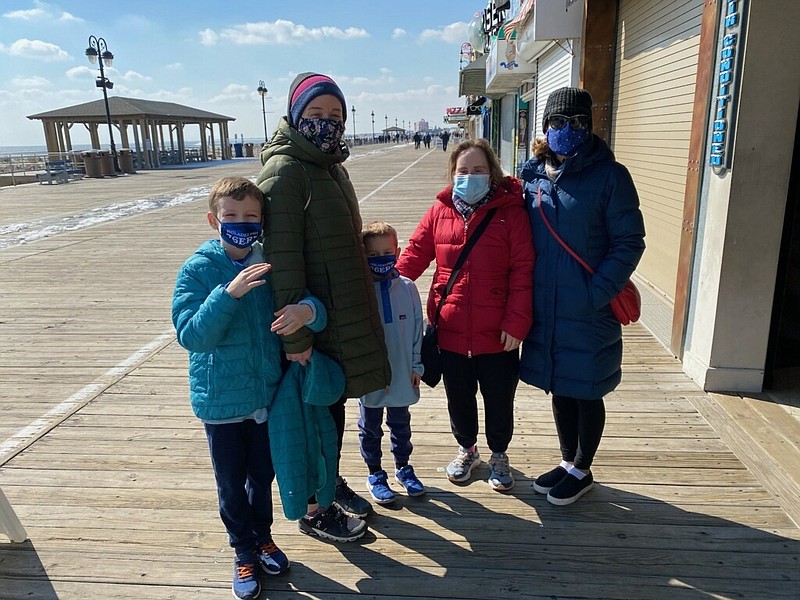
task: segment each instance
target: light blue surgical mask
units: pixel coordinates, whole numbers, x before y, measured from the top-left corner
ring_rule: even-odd
[[[261,235],[262,231],[261,223],[255,222],[220,222],[220,236],[223,241],[235,247],[242,249],[252,246],[258,239]]]
[[[453,187],[453,195],[456,196],[466,203],[472,205],[476,204],[488,194],[490,187],[488,174],[460,174],[454,176]]]
[[[397,260],[396,256],[392,254],[369,257],[367,259],[371,272],[376,276],[384,276],[391,272],[395,265]]]

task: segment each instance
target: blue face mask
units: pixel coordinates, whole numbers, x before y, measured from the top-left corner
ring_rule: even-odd
[[[588,129],[574,129],[568,124],[559,129],[548,128],[546,134],[548,146],[552,151],[561,156],[570,157],[576,153],[577,149],[588,137]]]
[[[454,175],[453,195],[458,197],[466,203],[471,205],[475,204],[481,200],[488,194],[490,187],[488,174],[468,174],[464,175]]]
[[[247,248],[253,245],[261,235],[262,231],[262,227],[260,223],[246,222],[235,223],[229,222],[220,222],[220,236],[223,241],[231,245],[241,249]]]
[[[297,129],[302,135],[322,151],[327,153],[332,152],[337,149],[345,129],[345,125],[343,121],[334,119],[320,118],[302,118],[298,120]]]
[[[372,273],[377,276],[384,276],[390,273],[394,267],[397,259],[395,255],[385,255],[381,256],[368,257],[367,260]]]

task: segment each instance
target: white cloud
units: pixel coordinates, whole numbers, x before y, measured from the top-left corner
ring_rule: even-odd
[[[419,37],[420,41],[440,41],[452,44],[460,43],[467,40],[468,34],[468,24],[463,22],[456,22],[439,29],[427,29],[422,32]]]
[[[29,77],[16,77],[11,80],[12,85],[18,88],[40,88],[50,86],[51,84],[49,80],[40,76],[33,76]]]
[[[392,70],[386,67],[381,67],[379,70],[380,73],[384,75],[388,75],[393,72],[392,71]]]
[[[96,77],[97,73],[96,69],[92,69],[86,66],[78,66],[68,69],[65,74],[68,78],[73,79],[83,79],[89,77]]]
[[[165,68],[171,70],[179,70],[183,68],[183,64],[179,62],[174,62],[176,63],[172,63],[165,65]]]
[[[344,29],[329,26],[310,28],[303,25],[296,24],[291,21],[279,19],[273,22],[267,22],[247,23],[224,29],[218,33],[209,29],[199,32],[203,45],[213,45],[221,38],[239,45],[297,45],[305,42],[330,38],[340,40],[356,39],[369,37],[369,33],[364,29],[352,27]]]
[[[233,83],[227,85],[220,93],[210,99],[210,102],[217,103],[233,100],[242,100],[247,98],[256,93],[253,87],[242,84],[237,84]]]
[[[47,62],[69,60],[72,58],[68,53],[55,44],[38,40],[31,40],[23,38],[16,41],[10,46],[3,48],[3,51],[10,55],[39,60]]]
[[[33,9],[12,11],[2,14],[4,18],[29,21],[38,20],[47,16],[47,12],[42,8],[35,8]]]
[[[34,1],[35,8],[26,10],[18,10],[5,13],[1,16],[8,19],[23,21],[37,21],[41,22],[46,21],[58,21],[64,23],[85,23],[84,19],[77,17],[70,13],[59,9],[53,5],[39,1]]]
[[[123,74],[119,76],[127,82],[142,81],[149,81],[153,78],[143,75],[135,71],[129,70]]]
[[[392,34],[391,38],[396,39],[406,36],[407,34],[406,30],[405,30],[401,28],[395,28],[392,33]]]
[[[200,39],[200,44],[207,46],[212,46],[216,44],[218,40],[219,36],[211,29],[207,28],[205,30],[198,32]]]
[[[85,20],[79,17],[77,17],[68,12],[64,11],[58,19],[60,22],[81,24],[86,22]]]
[[[13,87],[20,89],[42,88],[51,86],[51,82],[46,78],[39,76],[30,76],[28,77],[18,77],[12,78],[10,82]]]

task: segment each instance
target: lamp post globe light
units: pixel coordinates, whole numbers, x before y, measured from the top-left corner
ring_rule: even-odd
[[[371,111],[372,131],[372,143],[375,143],[375,133],[374,129],[375,117],[374,109],[373,111]]]
[[[357,142],[356,133],[356,109],[354,105],[353,105],[351,110],[353,118],[353,143],[355,146]]]
[[[259,85],[257,91],[261,97],[263,122],[264,130],[265,144],[268,143],[268,134],[266,114],[265,107],[265,98],[268,92],[268,91],[263,80],[259,80]]]
[[[113,131],[107,92],[108,89],[113,89],[113,83],[105,77],[104,66],[110,67],[115,56],[108,50],[106,42],[103,38],[99,38],[90,34],[88,41],[89,45],[85,52],[85,54],[92,65],[99,61],[100,76],[96,80],[96,87],[100,87],[103,91],[104,103],[110,141],[110,148],[115,172],[119,173],[120,169],[114,140]]]

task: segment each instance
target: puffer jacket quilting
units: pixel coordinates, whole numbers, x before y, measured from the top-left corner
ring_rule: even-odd
[[[644,224],[635,187],[627,169],[615,160],[612,152],[601,138],[594,136],[579,149],[577,156],[567,159],[562,172],[555,183],[548,178],[544,162],[534,158],[527,162],[522,171],[526,198],[537,256],[534,272],[534,320],[532,329],[523,344],[520,377],[523,381],[555,394],[584,399],[598,399],[616,388],[621,379],[622,340],[621,327],[610,309],[609,302],[623,287],[635,269],[644,250]],[[537,200],[540,188],[542,207],[550,223],[564,241],[596,271],[592,276],[555,240],[542,220]]]
[[[323,153],[289,125],[283,117],[271,143],[261,152],[262,168],[256,181],[266,198],[266,234],[265,243],[267,260],[273,265],[272,280],[275,305],[279,307],[296,302],[305,288],[321,300],[328,313],[328,327],[315,336],[304,330],[284,338],[285,350],[291,353],[301,352],[313,345],[341,364],[346,378],[346,397],[357,397],[389,385],[391,373],[376,301],[360,233],[362,224],[355,191],[341,162],[347,158],[346,146],[341,153]]]
[[[476,355],[503,352],[500,333],[505,331],[517,339],[524,339],[531,325],[534,253],[529,222],[523,204],[521,186],[516,179],[508,177],[506,181],[507,189],[500,185],[492,200],[478,208],[466,224],[452,203],[452,185],[439,193],[436,200],[423,217],[397,263],[397,271],[413,280],[417,279],[435,259],[437,266],[427,300],[427,313],[429,322],[433,321],[439,301],[455,264],[469,236],[492,208],[498,208],[492,220],[469,254],[442,309],[438,329],[438,341],[441,348],[464,355]]]

